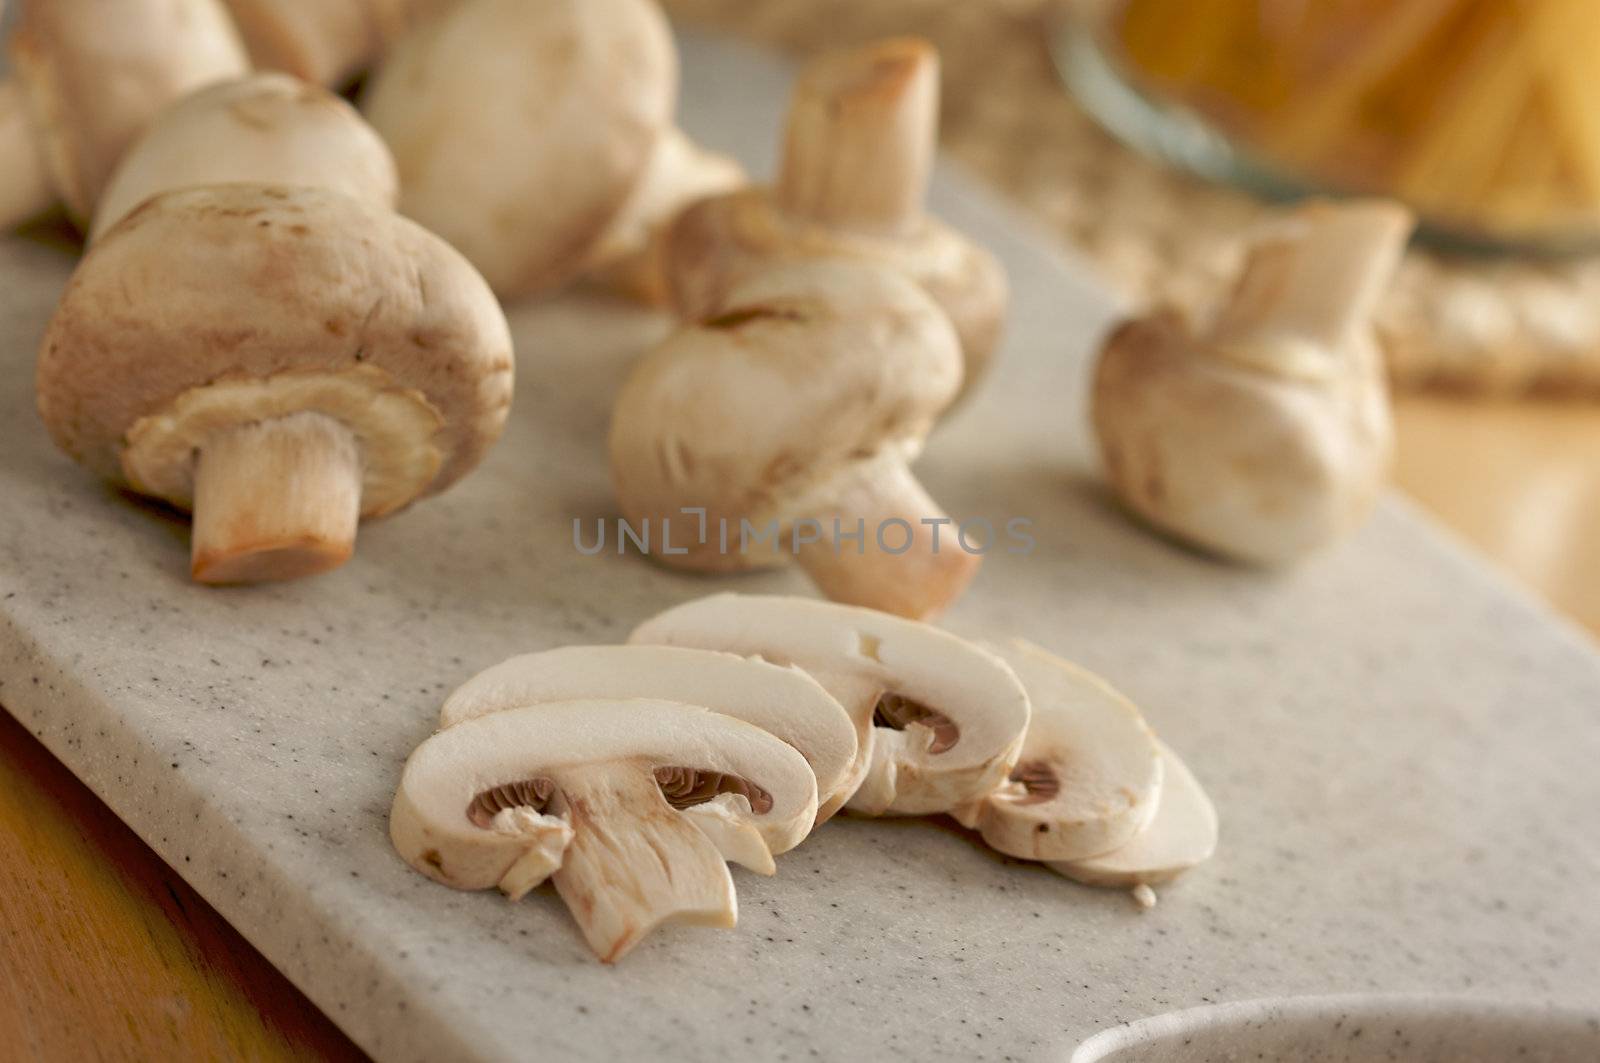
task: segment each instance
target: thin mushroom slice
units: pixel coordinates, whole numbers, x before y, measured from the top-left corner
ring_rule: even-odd
[[[573,646],[513,657],[472,677],[448,697],[441,712],[440,727],[447,728],[474,717],[527,705],[591,698],[660,698],[702,706],[758,726],[792,746],[804,756],[817,778],[820,823],[833,815],[853,791],[860,778],[857,735],[851,719],[839,702],[803,670],[727,653],[666,646]],[[700,823],[729,859],[753,870],[770,873],[772,854],[784,851],[778,838],[768,838],[763,846],[738,838],[737,820],[728,821],[715,801],[694,807]]]
[[[1133,704],[1098,677],[1027,642],[1017,640],[990,648],[1009,664],[1027,691],[1033,711],[1020,758],[1006,783],[990,794],[955,811],[955,817],[965,826],[979,830],[988,846],[1008,855],[1028,860],[1073,860],[1109,852],[1132,841],[1154,816],[1162,789],[1163,771],[1157,740]]]
[[[731,927],[738,917],[735,894],[722,852],[683,807],[708,790],[717,791],[718,819],[742,819],[783,840],[802,838],[816,816],[815,780],[802,755],[756,726],[699,707],[657,699],[573,701],[511,709],[470,719],[424,740],[407,761],[391,812],[390,831],[397,852],[414,868],[439,882],[461,889],[501,888],[510,897],[522,896],[547,872],[596,955],[613,963],[664,921]]]
[[[1146,901],[1154,899],[1149,887],[1166,882],[1212,857],[1218,840],[1218,817],[1211,801],[1188,767],[1167,745],[1158,741],[1165,777],[1157,810],[1149,825],[1129,843],[1109,853],[1080,860],[1048,863],[1053,870],[1086,885],[1143,890]]]
[[[846,807],[867,815],[940,813],[980,798],[1003,783],[1015,764],[1029,717],[1028,696],[1008,666],[995,655],[936,627],[868,609],[800,598],[722,594],[680,605],[642,624],[630,637],[630,642],[718,649],[805,669],[844,706],[856,725],[862,760],[861,781]]]

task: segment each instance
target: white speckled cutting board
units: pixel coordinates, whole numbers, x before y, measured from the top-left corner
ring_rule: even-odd
[[[216,591],[188,583],[186,525],[96,482],[53,449],[32,410],[32,351],[72,264],[65,251],[11,237],[0,247],[0,700],[361,1045],[380,1059],[1057,1058],[1086,1034],[1116,1022],[1211,1000],[1374,989],[1454,991],[1497,998],[1600,1004],[1600,659],[1580,635],[1508,587],[1396,502],[1351,543],[1297,573],[1276,579],[1211,564],[1125,523],[1095,486],[1080,412],[1085,361],[1112,305],[1085,274],[962,183],[942,181],[940,208],[998,249],[1013,275],[1017,307],[1000,371],[939,436],[920,466],[933,491],[956,516],[1031,517],[1039,545],[1033,556],[994,556],[949,623],[963,632],[1019,632],[1100,670],[1131,694],[1211,789],[1225,830],[1216,861],[1164,891],[1155,911],[992,855],[955,827],[929,821],[832,823],[787,858],[770,881],[736,870],[742,920],[736,932],[667,928],[614,969],[594,962],[552,892],[512,906],[495,894],[458,894],[414,875],[389,850],[385,817],[400,767],[454,684],[510,653],[587,640],[616,640],[654,610],[713,589],[806,591],[798,575],[709,582],[665,572],[636,557],[576,555],[570,521],[612,514],[602,448],[608,398],[633,354],[664,326],[646,313],[590,297],[516,309],[519,391],[510,429],[483,469],[450,494],[362,530],[356,559],[336,574],[295,585]],[[722,43],[686,40],[685,122],[696,135],[767,170],[787,77],[774,61]]]

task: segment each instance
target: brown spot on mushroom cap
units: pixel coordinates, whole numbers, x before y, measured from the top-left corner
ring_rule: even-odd
[[[444,418],[434,440],[445,458],[427,491],[439,491],[469,470],[500,432],[510,404],[513,366],[509,334],[503,316],[484,282],[456,252],[420,227],[370,204],[327,190],[236,185],[174,192],[161,196],[108,232],[80,264],[46,332],[37,369],[39,410],[53,437],[66,451],[107,477],[118,478],[125,435],[135,422],[159,412],[185,392],[225,379],[269,379],[284,373],[340,372],[364,362],[403,387],[418,390]],[[420,352],[411,339],[420,330],[437,339],[433,348]]]
[[[124,152],[166,106],[204,84],[246,72],[249,65],[230,19],[215,0],[119,0],[115,4],[82,0],[22,0],[18,22],[10,41],[10,53],[58,192],[76,220],[86,220]]]

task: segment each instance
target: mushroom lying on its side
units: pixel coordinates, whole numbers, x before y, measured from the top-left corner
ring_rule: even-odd
[[[962,825],[979,830],[989,846],[1008,855],[1028,860],[1070,860],[1099,855],[1128,844],[1145,828],[1156,811],[1164,780],[1157,741],[1134,705],[1099,678],[1028,643],[1019,640],[989,648],[1009,664],[1028,693],[1032,713],[1020,757],[1007,783],[982,799],[954,811]]]
[[[615,401],[610,438],[611,467],[618,498],[629,521],[658,529],[695,527],[682,511],[701,507],[700,535],[677,533],[677,545],[651,555],[668,565],[716,571],[795,560],[830,598],[918,618],[937,614],[960,595],[982,561],[908,469],[935,420],[956,394],[961,371],[956,339],[946,317],[917,286],[887,267],[858,262],[815,260],[778,265],[739,284],[718,316],[681,330],[639,360]]]
[[[259,69],[285,72],[306,81],[330,87],[341,87],[368,68],[394,42],[420,22],[460,0],[223,0],[237,23],[254,65]]]
[[[1111,485],[1126,507],[1166,533],[1222,556],[1267,565],[1291,562],[1349,533],[1364,521],[1384,486],[1392,449],[1392,427],[1383,368],[1371,327],[1372,313],[1398,262],[1412,223],[1407,211],[1391,203],[1373,202],[1303,208],[1278,233],[1254,247],[1232,299],[1209,330],[1198,334],[1176,313],[1167,310],[1121,326],[1105,344],[1093,386],[1093,422]]]
[[[774,260],[822,256],[865,259],[894,267],[919,283],[951,318],[963,349],[966,388],[972,388],[985,372],[999,340],[1007,303],[1006,275],[995,257],[924,211],[927,187],[936,147],[939,98],[939,53],[924,40],[899,37],[815,59],[801,76],[791,104],[780,176],[774,188],[751,188],[702,200],[681,213],[668,232],[663,265],[677,310],[690,321],[716,313],[739,281]]]
[[[86,223],[122,154],[165,107],[198,87],[246,73],[250,66],[232,23],[217,0],[22,0],[17,24],[8,42],[13,71],[0,87],[0,229],[9,228],[61,202],[75,222]]]
[[[385,59],[364,96],[363,110],[394,151],[402,176],[402,210],[461,249],[504,298],[532,295],[558,286],[586,270],[616,268],[635,254],[647,254],[654,229],[687,198],[721,188],[738,178],[736,166],[690,147],[673,126],[678,63],[669,27],[653,0],[466,0],[404,38]]]
[[[108,185],[96,211],[90,235],[93,241],[133,209],[156,194],[180,189],[233,183],[314,186],[348,194],[392,211],[400,194],[394,162],[383,142],[347,102],[327,90],[284,74],[266,73],[225,82],[197,91],[166,110],[128,151]]]
[[[513,657],[474,676],[450,695],[441,711],[440,728],[448,728],[467,719],[526,705],[585,699],[658,698],[701,706],[761,727],[799,750],[817,777],[819,823],[832,816],[855,789],[866,767],[853,724],[843,707],[804,671],[732,654],[672,646],[573,646]],[[726,850],[728,858],[754,870],[772,873],[768,846],[762,844],[754,864]],[[691,810],[715,814],[714,801]]]
[[[992,654],[939,628],[872,610],[798,598],[721,594],[674,607],[637,627],[629,643],[694,647],[757,656],[778,665],[796,665],[808,672],[843,705],[855,723],[860,745],[871,761],[862,783],[846,807],[869,815],[947,812],[985,796],[1006,781],[1015,764],[1029,720],[1029,699],[1011,669]]]
[[[460,890],[499,887],[515,900],[549,876],[596,954],[606,963],[618,960],[654,928],[667,920],[731,928],[738,917],[734,890],[722,854],[686,811],[709,795],[731,794],[725,810],[788,848],[804,838],[816,815],[816,780],[801,753],[757,726],[701,708],[657,699],[568,701],[511,709],[466,720],[427,738],[407,761],[390,816],[391,839],[400,855],[421,873]]]
[[[212,583],[295,578],[330,569],[350,556],[359,518],[387,514],[450,485],[472,468],[499,433],[511,402],[513,358],[506,320],[480,276],[444,242],[374,203],[312,187],[222,185],[167,193],[149,200],[102,236],[79,265],[46,331],[37,368],[38,410],[59,446],[95,471],[194,513],[192,575]]]

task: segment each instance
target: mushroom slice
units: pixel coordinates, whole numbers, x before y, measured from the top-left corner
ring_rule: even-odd
[[[474,717],[529,705],[592,698],[660,698],[701,706],[755,725],[793,746],[805,757],[818,781],[819,823],[832,816],[853,791],[864,768],[853,723],[841,704],[804,671],[734,654],[668,646],[573,646],[513,657],[474,676],[450,695],[441,712],[440,727],[447,728]],[[707,817],[701,825],[716,838],[727,839],[734,849],[722,849],[729,859],[757,871],[771,867],[769,847],[779,842],[770,838],[758,851],[735,840],[716,801],[692,808]],[[753,854],[761,866],[749,864],[742,854]]]
[[[1179,874],[1211,858],[1218,839],[1218,818],[1212,802],[1187,766],[1167,745],[1158,741],[1165,774],[1157,810],[1149,825],[1125,846],[1101,855],[1072,861],[1048,862],[1051,869],[1087,885],[1137,889],[1170,881]]]
[[[861,785],[848,800],[848,808],[868,815],[940,813],[977,799],[1003,783],[1015,764],[1029,719],[1028,695],[1008,666],[993,654],[936,627],[868,609],[792,597],[721,594],[677,606],[644,623],[631,634],[629,642],[720,649],[805,669],[844,706],[855,724],[865,766]]]
[[[1134,705],[1098,677],[1031,644],[1018,640],[990,648],[1009,664],[1027,691],[1033,711],[1020,757],[1007,782],[992,793],[955,811],[955,819],[981,832],[987,845],[1010,856],[1031,860],[1073,860],[1109,852],[1132,841],[1154,816],[1162,788],[1162,762],[1157,741]]]
[[[711,839],[683,810],[708,798],[719,802],[719,817],[742,819],[789,847],[805,836],[816,815],[815,778],[799,752],[758,727],[703,708],[670,701],[637,699],[574,701],[516,708],[468,719],[425,740],[407,760],[391,813],[390,835],[399,854],[413,867],[437,881],[461,889],[501,888],[509,897],[520,897],[547,873],[597,955],[606,963],[619,959],[655,927],[669,921],[731,928],[737,917],[735,893],[722,855]]]

